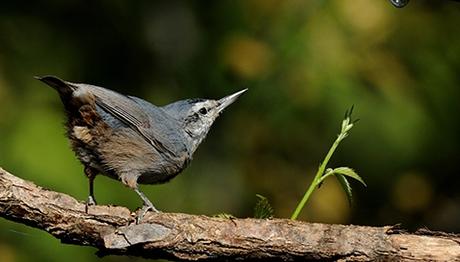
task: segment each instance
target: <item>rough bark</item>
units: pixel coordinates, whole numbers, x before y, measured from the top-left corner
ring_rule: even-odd
[[[85,204],[67,195],[42,188],[12,175],[0,168],[0,214],[4,218],[44,230],[65,243],[97,247],[99,255],[126,255],[189,261],[194,260],[219,261],[228,260],[277,261],[333,260],[352,261],[385,261],[389,260],[410,261],[415,260],[460,261],[460,235],[435,232],[424,230],[411,234],[403,232],[392,226],[380,227],[333,225],[278,219],[265,220],[257,219],[227,219],[175,213],[148,213],[140,225],[134,224],[134,216],[127,208],[115,206],[92,206],[86,214]]]

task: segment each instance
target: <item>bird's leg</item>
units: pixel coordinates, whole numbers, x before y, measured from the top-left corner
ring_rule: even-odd
[[[87,200],[85,210],[87,214],[88,212],[88,207],[94,205],[96,205],[96,202],[94,196],[94,180],[97,174],[94,170],[88,167],[85,167],[84,171],[86,176],[88,177],[89,185],[89,195]]]
[[[88,205],[96,205],[96,203],[94,195],[94,182],[95,176],[93,176],[88,178],[89,182],[89,194],[88,199],[87,201]]]
[[[139,224],[139,223],[147,212],[150,210],[151,210],[154,212],[159,212],[153,205],[150,200],[146,197],[144,193],[142,192],[136,187],[134,190],[141,198],[143,201],[143,206],[141,210],[139,212],[136,218],[136,223]]]
[[[154,212],[159,212],[153,205],[150,200],[146,197],[144,193],[139,190],[137,180],[139,176],[136,174],[130,173],[126,172],[128,173],[123,173],[120,175],[120,179],[122,182],[124,184],[135,191],[143,201],[143,206],[141,210],[137,212],[136,220],[136,224],[140,224],[139,223],[147,212],[151,210]]]

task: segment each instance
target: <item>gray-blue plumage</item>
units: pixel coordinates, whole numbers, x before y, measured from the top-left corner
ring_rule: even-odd
[[[162,107],[156,106],[140,98],[124,95],[108,89],[92,85],[67,82],[53,76],[46,76],[36,78],[49,85],[58,91],[67,113],[67,134],[71,142],[72,148],[85,167],[85,174],[89,177],[90,193],[88,204],[94,204],[93,189],[93,182],[96,175],[101,174],[118,180],[135,191],[144,201],[143,213],[149,209],[156,210],[152,204],[138,188],[138,183],[148,184],[163,183],[169,180],[181,172],[191,160],[194,152],[206,136],[214,121],[226,107],[235,101],[246,89],[218,100],[206,99],[189,99],[178,101]]]

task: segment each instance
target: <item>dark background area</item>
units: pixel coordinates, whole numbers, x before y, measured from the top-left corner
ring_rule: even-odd
[[[211,215],[225,212],[240,217],[252,216],[256,193],[266,196],[274,206],[276,217],[285,218],[290,216],[339,130],[344,111],[354,103],[356,117],[361,119],[333,157],[330,167],[347,166],[355,168],[368,184],[367,189],[353,181],[354,203],[349,207],[345,195],[336,181],[329,178],[313,197],[299,219],[304,221],[382,226],[400,223],[411,230],[421,227],[452,232],[460,232],[459,116],[460,110],[460,4],[452,1],[412,1],[406,8],[396,9],[386,0],[325,1],[281,0],[201,1],[1,1],[0,6],[0,166],[16,175],[47,188],[69,194],[83,201],[87,196],[87,181],[64,136],[62,104],[54,90],[33,79],[34,75],[53,74],[70,81],[94,84],[146,99],[157,105],[164,105],[180,99],[196,97],[219,98],[247,87],[248,92],[222,114],[195,155],[191,166],[168,184],[141,187],[161,211]],[[63,245],[42,231],[0,219],[0,261],[64,261],[98,260],[93,248]],[[95,180],[95,191],[99,204],[124,205],[134,210],[141,204],[136,194],[116,181],[101,176]],[[122,261],[130,258],[106,257],[105,261]]]

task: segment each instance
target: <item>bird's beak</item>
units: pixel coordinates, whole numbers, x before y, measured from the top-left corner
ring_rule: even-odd
[[[217,106],[219,112],[222,112],[224,109],[235,101],[236,101],[238,97],[248,90],[247,88],[242,90],[218,100],[219,105]]]

